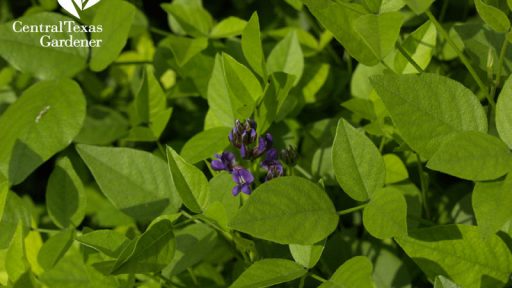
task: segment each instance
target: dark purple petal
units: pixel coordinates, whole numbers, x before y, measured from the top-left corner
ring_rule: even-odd
[[[266,154],[266,161],[271,161],[278,160],[278,153],[277,149],[273,148],[272,148],[268,150]]]
[[[254,181],[254,177],[249,171],[242,167],[238,166],[239,167],[234,167],[232,174],[233,181],[238,184],[252,183]]]
[[[244,159],[248,159],[250,158],[249,151],[247,148],[248,147],[244,144],[242,144],[240,150],[241,157]]]
[[[222,161],[220,160],[214,160],[211,162],[211,166],[213,170],[217,171],[221,171],[226,169],[226,168]]]
[[[232,190],[232,194],[233,196],[237,196],[242,190],[241,191],[241,186],[239,185],[235,185],[237,186],[234,186]]]
[[[252,193],[250,185],[246,183],[247,184],[243,184],[241,187],[241,192],[245,194],[250,195]]]

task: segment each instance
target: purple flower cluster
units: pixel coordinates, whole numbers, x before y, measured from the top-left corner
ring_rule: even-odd
[[[284,175],[284,170],[283,166],[279,160],[279,152],[274,148],[272,148],[272,135],[268,133],[258,137],[256,130],[257,125],[255,121],[248,119],[244,122],[236,120],[235,125],[228,137],[231,144],[239,150],[242,159],[253,161],[265,154],[265,159],[259,165],[267,171],[265,182]],[[224,153],[214,155],[216,159],[211,162],[212,169],[219,171],[228,171],[232,176],[233,180],[236,184],[231,193],[235,196],[241,192],[247,194],[252,194],[251,185],[255,179],[252,173],[247,169],[237,163],[235,154],[231,152],[222,152]]]

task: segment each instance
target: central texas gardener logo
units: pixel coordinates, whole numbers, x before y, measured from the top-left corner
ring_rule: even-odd
[[[58,0],[58,2],[63,9],[64,9],[71,14],[79,19],[80,19],[79,11],[83,11],[88,9],[99,3],[102,0]]]

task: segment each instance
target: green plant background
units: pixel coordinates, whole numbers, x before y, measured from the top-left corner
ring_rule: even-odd
[[[510,287],[512,268],[512,121],[512,39],[510,19],[512,0],[272,0],[175,1],[105,0],[80,14],[80,20],[71,17],[53,0],[0,1],[0,287],[234,287],[437,287]],[[214,154],[229,148],[228,136],[236,119],[255,119],[258,133],[272,132],[275,147],[295,146],[299,155],[297,166],[285,166],[287,175],[255,186],[252,195],[231,196],[233,181],[229,173],[212,171],[210,161]],[[13,33],[14,21],[35,25],[74,21],[79,25],[103,25],[102,33],[49,33],[52,38],[102,39],[102,48],[40,47],[39,40],[44,33]],[[254,164],[253,173],[263,172]]]

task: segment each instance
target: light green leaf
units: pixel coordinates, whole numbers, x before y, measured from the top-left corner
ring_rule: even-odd
[[[110,64],[116,60],[126,44],[128,37],[136,12],[136,8],[127,1],[112,0],[110,1],[104,1],[98,8],[91,25],[102,25],[103,31],[101,32],[91,34],[91,40],[102,41],[100,47],[95,47],[91,53],[90,68],[94,71],[101,71],[107,68]]]
[[[159,215],[167,208],[167,212],[171,213],[177,211],[181,204],[181,200],[178,195],[168,171],[167,165],[159,158],[147,152],[126,148],[107,148],[85,145],[78,145],[77,149],[80,155],[92,173],[102,191],[116,208],[140,221],[148,221]]]
[[[205,224],[199,223],[197,224],[190,225],[181,230],[176,232],[176,251],[174,257],[163,270],[161,273],[167,277],[171,277],[177,275],[198,263],[210,254],[214,248],[217,242],[217,232]]]
[[[434,24],[428,20],[426,23],[421,26],[409,35],[407,37],[401,45],[401,46],[416,63],[424,70],[429,64],[431,60],[434,49],[436,47],[437,31]],[[395,70],[404,74],[417,73],[421,72],[416,69],[402,54],[398,53],[395,58],[394,65]]]
[[[392,75],[392,74],[373,76],[371,82],[384,103],[401,135],[407,144],[424,158],[429,159],[439,147],[445,137],[455,132],[466,131],[474,131],[487,132],[487,121],[485,112],[478,99],[471,91],[458,82],[446,77],[434,74],[425,73],[420,75]]]
[[[14,21],[4,24],[0,26],[0,56],[6,60],[15,68],[25,73],[29,73],[40,79],[53,79],[73,77],[75,75],[86,67],[89,52],[89,48],[71,47],[42,47],[41,40],[47,45],[50,40],[41,37],[47,35],[52,39],[68,39],[72,36],[74,40],[87,40],[86,34],[82,32],[72,33],[56,33],[52,32],[44,33],[32,33],[14,32],[13,27]],[[43,12],[22,17],[15,21],[19,21],[24,25],[55,25],[61,21],[70,21],[73,28],[77,28],[78,24],[73,19],[56,13]],[[17,30],[22,28],[17,24],[14,28]]]
[[[338,216],[331,201],[325,192],[317,185],[303,178],[293,177],[280,177],[267,182],[259,186],[253,193],[247,202],[232,220],[230,224],[231,228],[251,235],[257,238],[273,241],[282,244],[295,244],[310,245],[326,238],[336,228],[338,221]]]
[[[44,243],[39,252],[37,258],[39,263],[44,270],[49,270],[55,266],[65,254],[71,246],[73,242],[75,233],[74,229],[66,229],[68,230],[63,230],[56,234],[52,236]]]
[[[299,43],[297,33],[296,31],[291,31],[285,38],[278,43],[270,53],[267,60],[267,70],[269,74],[277,72],[283,72],[295,76],[295,85],[298,83],[303,73],[304,67],[304,59],[303,55],[302,50]]]
[[[395,154],[385,154],[383,158],[386,170],[386,174],[385,181],[386,184],[390,184],[402,181],[408,179],[409,175],[407,169],[401,159]]]
[[[181,197],[185,206],[193,212],[197,213],[201,213],[204,208],[207,204],[206,202],[209,192],[208,181],[202,171],[193,165],[188,163],[169,146],[167,146],[167,156],[170,175],[177,191]]]
[[[208,47],[208,39],[204,37],[196,38],[192,38],[170,35],[166,38],[170,41],[166,42],[171,49],[179,66],[183,66],[191,60],[195,56]]]
[[[79,86],[71,80],[59,80],[57,81],[47,81],[39,82],[26,90],[21,97],[3,113],[0,119],[0,173],[8,176],[9,182],[13,185],[19,184],[40,165],[49,159],[55,154],[68,146],[81,129],[85,116],[85,99]]]
[[[484,21],[494,30],[501,33],[506,32],[509,30],[511,24],[510,21],[505,13],[499,9],[491,5],[487,4],[481,0],[474,0],[477,12]]]
[[[506,222],[512,219],[512,210],[504,203],[512,203],[512,174],[509,174],[505,180],[490,182],[478,182],[475,186],[472,195],[472,206],[479,226],[484,234],[492,234],[500,230]]]
[[[227,38],[236,36],[241,35],[245,28],[248,22],[237,17],[230,16],[224,19],[214,27],[210,33],[210,37],[215,39],[216,38]]]
[[[512,0],[507,0],[507,4],[510,10],[512,10]]]
[[[435,278],[434,287],[435,288],[460,288],[460,286],[459,286],[454,283],[449,279],[441,275],[440,275]]]
[[[502,140],[512,149],[512,76],[510,76],[505,83],[501,91],[497,102],[496,109],[496,123],[497,129]]]
[[[181,34],[185,33],[194,37],[207,37],[213,25],[213,19],[206,9],[204,9],[201,0],[176,0],[169,4],[162,4],[162,8],[169,14],[171,27],[177,34]]]
[[[111,274],[125,274],[140,273],[157,272],[163,269],[174,257],[176,241],[173,231],[172,223],[168,220],[164,219],[151,225],[144,233],[135,240],[133,245],[128,245],[116,261],[111,271]]]
[[[419,15],[423,13],[430,8],[431,4],[436,0],[405,0],[406,5],[416,14]]]
[[[215,65],[208,87],[208,102],[212,116],[218,120],[220,126],[231,127],[236,119],[243,119],[247,118],[251,115],[257,100],[262,96],[263,92],[259,82],[249,69],[227,54],[218,54],[215,60]]]
[[[324,240],[311,245],[290,244],[289,247],[291,253],[295,261],[300,264],[306,268],[313,268],[320,259],[325,246],[325,240]]]
[[[512,267],[512,255],[502,240],[497,235],[491,235],[484,239],[476,226],[456,225],[445,225],[409,231],[409,237],[397,238],[397,242],[428,276],[432,279],[438,275],[444,275],[452,279],[456,284],[466,288],[494,288],[503,287],[508,280]]]
[[[9,184],[6,178],[0,172],[0,220],[2,219],[7,202],[7,200],[9,192]]]
[[[366,230],[373,236],[380,239],[384,239],[394,237],[398,237],[407,235],[407,203],[401,191],[390,186],[377,190],[366,207],[364,208],[363,217],[363,222]]]
[[[375,58],[382,60],[386,56],[392,51],[398,38],[404,18],[400,12],[390,12],[377,15],[369,14],[358,17],[353,23],[355,32],[358,33],[362,40],[367,46],[373,54]]]
[[[372,264],[368,258],[363,256],[356,256],[346,261],[343,265],[339,267],[327,282],[322,283],[318,288],[343,288],[347,287],[370,288],[374,287],[372,276]]]
[[[231,192],[232,188],[236,185],[233,181],[231,174],[227,172],[223,172],[214,176],[209,182],[209,189],[210,191],[208,199],[208,205],[204,212],[204,216],[217,222],[219,226],[229,232],[228,224],[235,216],[239,208],[240,204],[239,198],[233,196]]]
[[[197,134],[185,143],[182,149],[180,154],[186,162],[193,163],[193,164],[206,159],[211,158],[215,155],[214,154],[222,151],[228,147],[229,143],[228,136],[232,128],[224,127],[217,127],[211,129],[205,130]]]
[[[246,270],[238,278],[229,288],[260,288],[267,287],[291,281],[301,277],[308,272],[300,265],[289,260],[281,259],[264,259],[254,263]]]
[[[81,180],[75,171],[69,158],[62,158],[57,163],[57,164],[49,178],[46,193],[46,203],[49,216],[56,225],[62,228],[65,228],[69,226],[78,227],[82,221],[85,215],[86,203],[86,197],[84,187]]]
[[[368,199],[375,191],[383,186],[386,172],[384,162],[377,148],[364,134],[353,127],[343,119],[339,120],[332,151],[332,162],[337,181],[346,193],[355,200],[364,201]]]
[[[29,264],[26,259],[25,252],[23,225],[20,222],[16,227],[14,235],[12,240],[7,250],[5,258],[6,264],[6,270],[9,280],[13,283],[17,281],[26,271],[30,269]]]
[[[94,249],[105,254],[106,255],[115,258],[119,256],[122,251],[127,245],[130,240],[123,235],[114,231],[108,230],[96,230],[91,232],[77,237],[76,240],[83,245]]]
[[[439,148],[428,162],[427,167],[431,169],[464,179],[477,181],[492,180],[504,175],[510,170],[512,161],[512,155],[506,145],[496,137],[479,132],[471,131],[454,134],[446,138]]]
[[[16,232],[18,225],[22,225],[24,233],[27,233],[31,224],[32,219],[31,211],[30,213],[29,208],[25,202],[13,192],[8,192],[6,197],[6,201],[3,214],[0,223],[0,231],[3,231],[0,234],[0,249],[5,249],[9,247],[11,240],[14,236]]]
[[[380,12],[380,8],[382,4],[383,1],[381,0],[364,0],[363,2],[367,9],[373,13],[377,14]]]
[[[257,12],[254,12],[247,24],[242,34],[242,39],[241,43],[242,49],[244,56],[248,63],[255,73],[264,78],[266,74],[266,68],[263,50],[261,40],[259,20]]]
[[[122,114],[117,111],[104,106],[91,106],[88,110],[83,126],[79,134],[75,137],[74,141],[81,144],[98,145],[107,145],[115,141],[124,136],[128,133],[129,125],[128,121]]]

